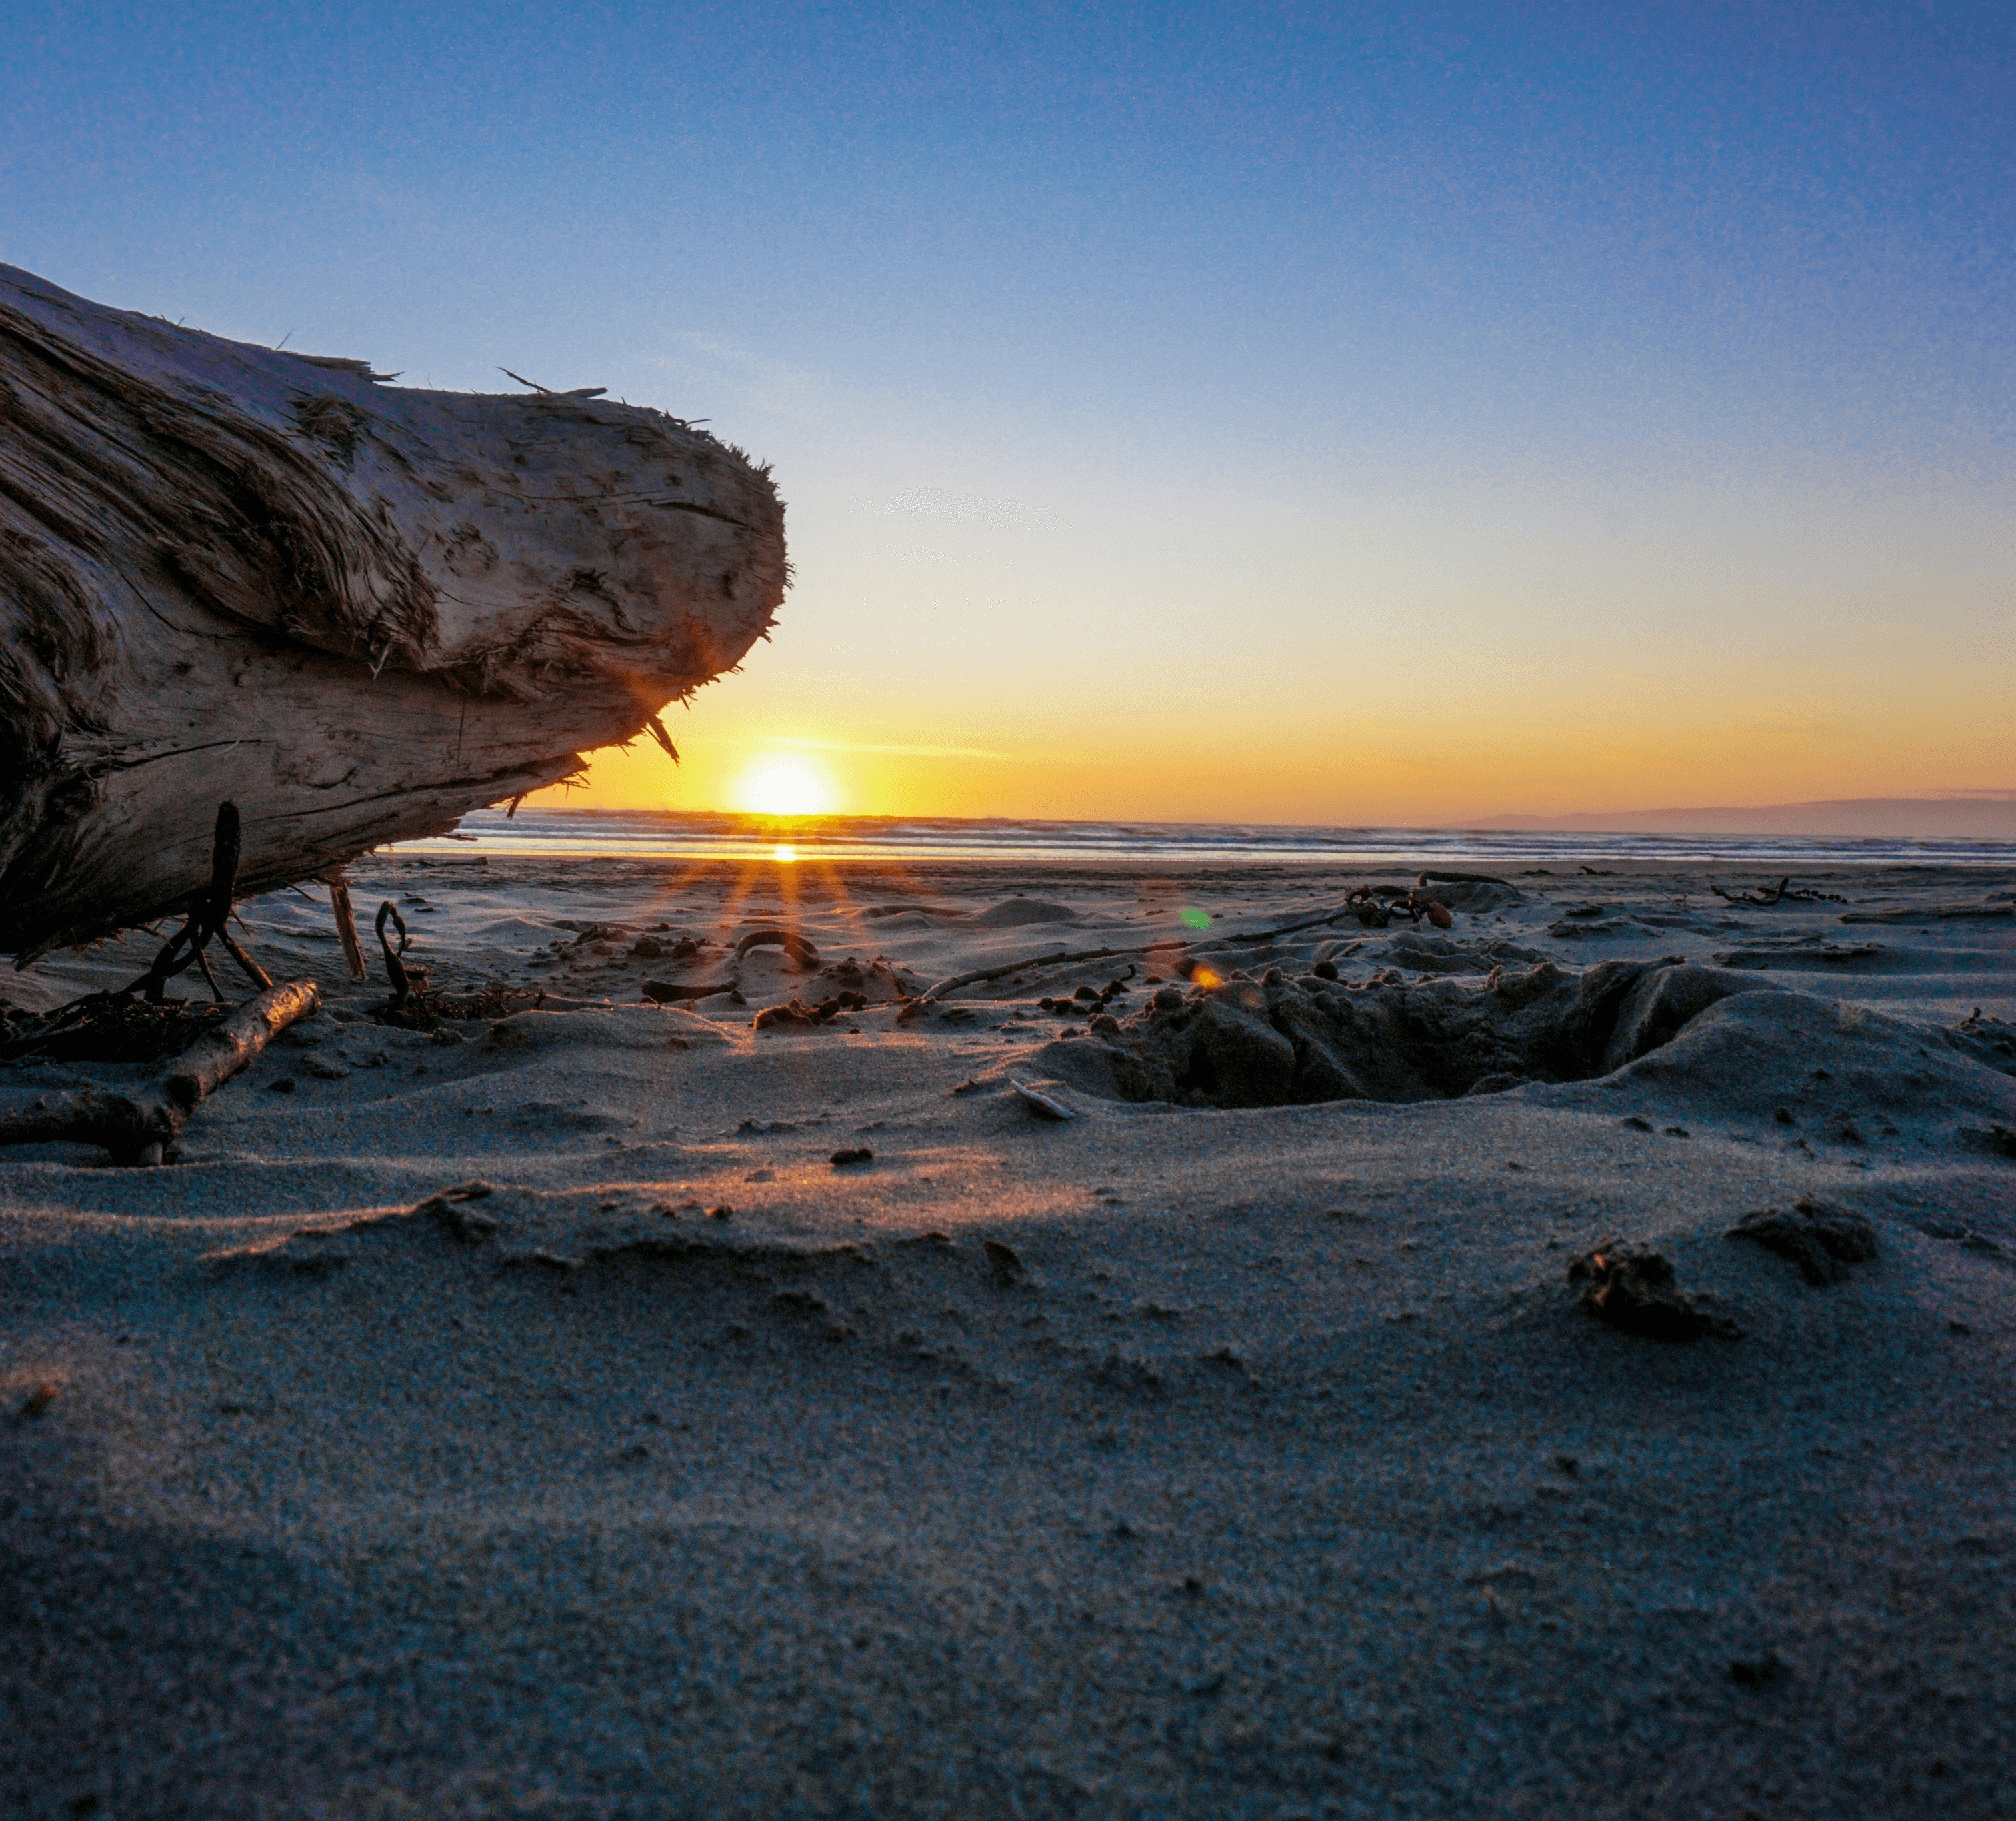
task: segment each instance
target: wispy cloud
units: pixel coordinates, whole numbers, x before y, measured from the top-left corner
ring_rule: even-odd
[[[810,750],[931,758],[961,758],[1013,763],[1017,755],[997,751],[959,747],[923,745],[831,742],[793,738],[771,740],[762,743]]]

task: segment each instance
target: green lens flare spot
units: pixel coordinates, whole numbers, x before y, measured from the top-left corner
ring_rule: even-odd
[[[1202,930],[1208,927],[1211,921],[1211,914],[1202,909],[1195,907],[1186,907],[1180,913],[1179,920],[1184,925],[1194,929]]]

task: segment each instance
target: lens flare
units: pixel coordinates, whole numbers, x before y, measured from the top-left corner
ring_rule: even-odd
[[[1210,914],[1199,907],[1186,907],[1179,913],[1179,921],[1187,927],[1201,930],[1208,927],[1211,921]]]
[[[1190,977],[1193,984],[1205,989],[1215,988],[1222,984],[1222,977],[1208,966],[1199,965],[1193,969]]]

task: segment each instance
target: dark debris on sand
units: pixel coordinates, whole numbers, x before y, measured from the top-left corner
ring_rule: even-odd
[[[229,1004],[166,1000],[157,1002],[110,992],[95,993],[44,1015],[0,1006],[0,1060],[59,1062],[151,1063],[178,1055],[204,1032],[219,1022],[233,1009]]]
[[[869,1001],[860,991],[843,991],[816,1004],[808,1005],[795,997],[781,1004],[759,1010],[753,1019],[753,1028],[759,1031],[772,1029],[815,1029],[828,1025],[841,1013],[865,1009]]]
[[[500,982],[488,983],[470,993],[454,993],[431,986],[427,968],[404,961],[412,941],[398,906],[389,900],[382,903],[374,925],[391,992],[387,1000],[371,1015],[377,1022],[392,1027],[423,1032],[434,1030],[443,1019],[495,1021],[542,1004],[548,996],[542,991],[513,987]],[[399,941],[394,945],[387,931],[388,922],[398,930]],[[602,927],[590,925],[591,934]]]
[[[1753,1242],[1797,1265],[1808,1283],[1817,1286],[1839,1282],[1849,1276],[1849,1265],[1874,1260],[1878,1249],[1874,1228],[1862,1214],[1829,1203],[1802,1196],[1787,1211],[1769,1207],[1747,1213],[1727,1231],[1726,1238]]]
[[[1683,1342],[1708,1336],[1732,1340],[1741,1338],[1741,1329],[1733,1321],[1699,1310],[1692,1296],[1678,1289],[1672,1266],[1660,1253],[1643,1248],[1626,1248],[1611,1239],[1571,1261],[1566,1273],[1570,1284],[1582,1286],[1578,1304],[1597,1319],[1624,1331],[1664,1341]]]

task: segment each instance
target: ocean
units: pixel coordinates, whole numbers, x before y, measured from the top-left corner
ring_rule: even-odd
[[[465,817],[456,835],[398,844],[396,853],[669,858],[925,860],[1321,864],[1492,870],[1514,865],[1587,864],[1604,860],[1724,862],[1733,866],[1797,868],[1838,864],[2007,866],[2016,864],[2016,843],[1994,841],[1490,831],[1251,824],[829,817],[794,818],[628,810],[520,808],[514,818],[496,809]]]

